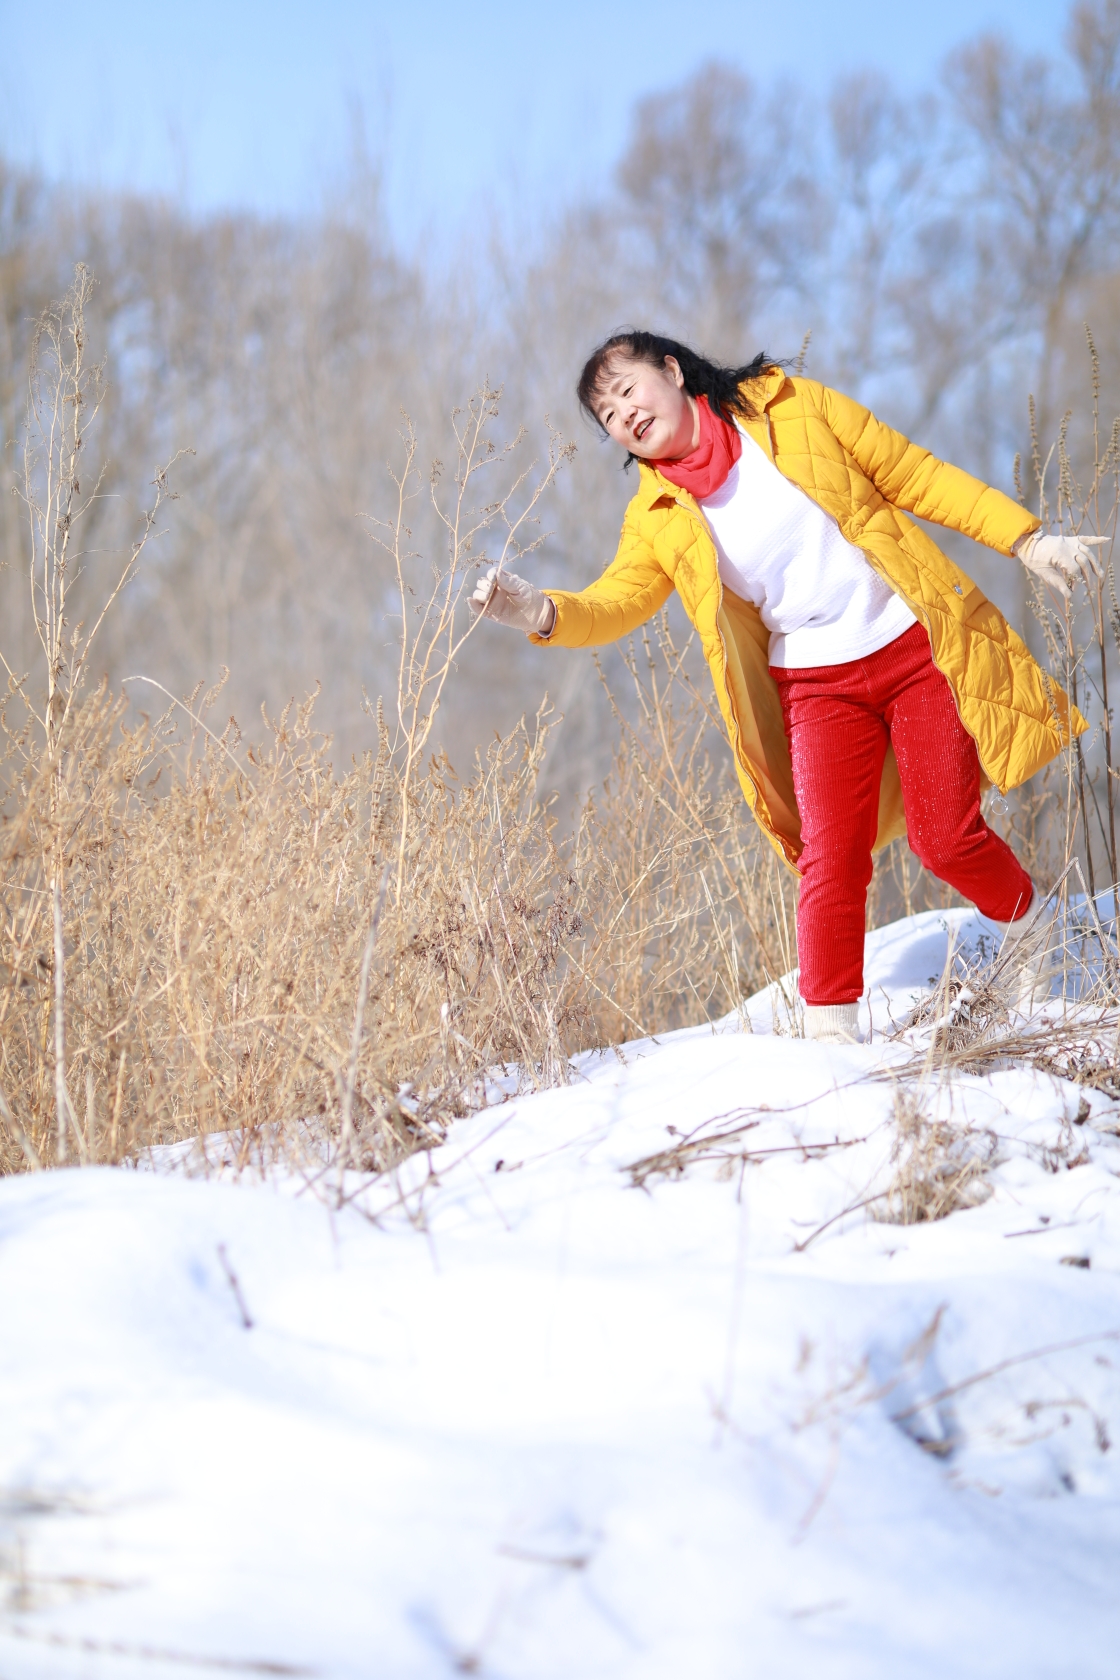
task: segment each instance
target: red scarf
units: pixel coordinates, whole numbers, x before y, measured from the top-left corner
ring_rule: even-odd
[[[712,411],[705,395],[698,399],[700,429],[697,447],[682,458],[671,460],[658,460],[651,463],[671,482],[688,491],[700,502],[712,495],[723,485],[742,452],[742,438],[737,427],[728,423],[721,415]]]

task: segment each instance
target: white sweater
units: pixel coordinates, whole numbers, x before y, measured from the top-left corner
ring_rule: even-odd
[[[894,640],[917,620],[905,602],[881,579],[859,549],[847,542],[834,519],[781,473],[758,444],[744,432],[742,453],[721,489],[700,504],[716,545],[720,577],[726,589],[755,604],[770,635],[769,656],[771,665],[798,668],[847,663],[878,650]]]

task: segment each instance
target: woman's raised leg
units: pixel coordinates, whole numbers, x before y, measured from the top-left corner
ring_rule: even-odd
[[[910,845],[923,866],[974,904],[984,917],[1009,924],[1024,916],[1032,896],[1032,881],[1009,847],[985,822],[980,807],[980,766],[975,744],[961,722],[948,681],[934,665],[925,631],[915,627],[885,652],[897,651],[889,696],[884,694],[884,709],[899,769]]]

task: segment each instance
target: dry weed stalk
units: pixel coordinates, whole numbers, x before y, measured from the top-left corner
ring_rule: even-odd
[[[927,1092],[919,1086],[897,1085],[894,1104],[895,1139],[892,1154],[893,1176],[885,1193],[869,1205],[872,1218],[886,1223],[909,1224],[938,1220],[959,1209],[976,1206],[985,1201],[992,1192],[983,1175],[995,1159],[996,1141],[991,1135],[930,1118],[926,1111]]]
[[[1109,699],[1109,659],[1120,647],[1120,616],[1115,587],[1114,552],[1120,509],[1120,416],[1113,421],[1106,441],[1102,436],[1100,417],[1100,362],[1091,330],[1086,326],[1091,386],[1092,453],[1087,484],[1077,480],[1068,440],[1072,411],[1065,412],[1054,444],[1043,458],[1033,399],[1030,407],[1033,468],[1042,527],[1110,538],[1097,552],[1102,567],[1099,577],[1087,576],[1081,597],[1057,603],[1036,583],[1032,605],[1047,647],[1051,672],[1090,719],[1090,735],[1076,739],[1061,761],[1065,773],[1063,859],[1066,869],[1077,852],[1083,860],[1089,900],[1095,902],[1103,860],[1103,887],[1110,890],[1120,875],[1116,836],[1116,769],[1113,763],[1112,717]],[[1048,490],[1049,469],[1056,459],[1057,470],[1054,491]],[[1062,904],[1068,904],[1070,887],[1063,884]]]
[[[452,419],[458,450],[452,493],[445,505],[440,495],[444,463],[435,461],[429,479],[431,502],[448,541],[446,564],[433,566],[428,592],[418,596],[411,580],[417,556],[408,548],[413,534],[406,522],[409,502],[416,494],[417,437],[410,421],[405,417],[405,456],[401,471],[391,473],[397,493],[393,519],[367,518],[374,540],[392,559],[401,620],[394,750],[400,757],[400,810],[394,897],[399,905],[410,833],[412,785],[429,743],[446,685],[462,648],[479,625],[463,612],[463,597],[475,571],[488,563],[484,542],[497,531],[501,543],[494,558],[499,571],[539,546],[540,535],[524,540],[537,521],[537,507],[575,448],[550,429],[548,462],[543,473],[535,474],[536,463],[523,464],[519,454],[525,442],[525,431],[501,445],[491,435],[498,416],[501,393],[486,385]],[[476,501],[477,479],[488,483],[513,463],[513,476],[490,500]]]
[[[91,627],[68,624],[68,602],[82,572],[81,530],[99,497],[104,474],[86,461],[91,433],[104,399],[104,365],[88,363],[85,314],[94,290],[93,275],[80,263],[65,298],[42,312],[32,338],[22,484],[17,492],[24,505],[28,537],[28,570],[33,624],[45,664],[45,701],[40,708],[28,693],[26,678],[17,675],[0,652],[8,677],[20,690],[42,730],[48,755],[54,756],[80,685],[95,640],[106,616],[132,577],[152,536],[163,500],[176,498],[166,481],[173,462],[155,472],[154,498]]]
[[[700,1163],[716,1163],[719,1177],[733,1179],[747,1164],[758,1164],[779,1156],[794,1155],[802,1162],[816,1161],[866,1143],[868,1136],[809,1143],[802,1142],[754,1148],[742,1144],[746,1134],[760,1124],[760,1118],[749,1119],[723,1130],[708,1130],[710,1126],[730,1115],[707,1123],[672,1146],[631,1163],[626,1169],[635,1188],[645,1188],[649,1180],[661,1176],[672,1178],[682,1177],[691,1166]],[[766,1110],[767,1119],[776,1111]]]

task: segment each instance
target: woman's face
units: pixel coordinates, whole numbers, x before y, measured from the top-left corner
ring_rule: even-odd
[[[641,459],[678,459],[695,448],[699,440],[699,413],[696,401],[685,392],[682,371],[674,357],[666,357],[662,367],[633,359],[623,353],[610,359],[596,388],[595,415],[613,440]]]

